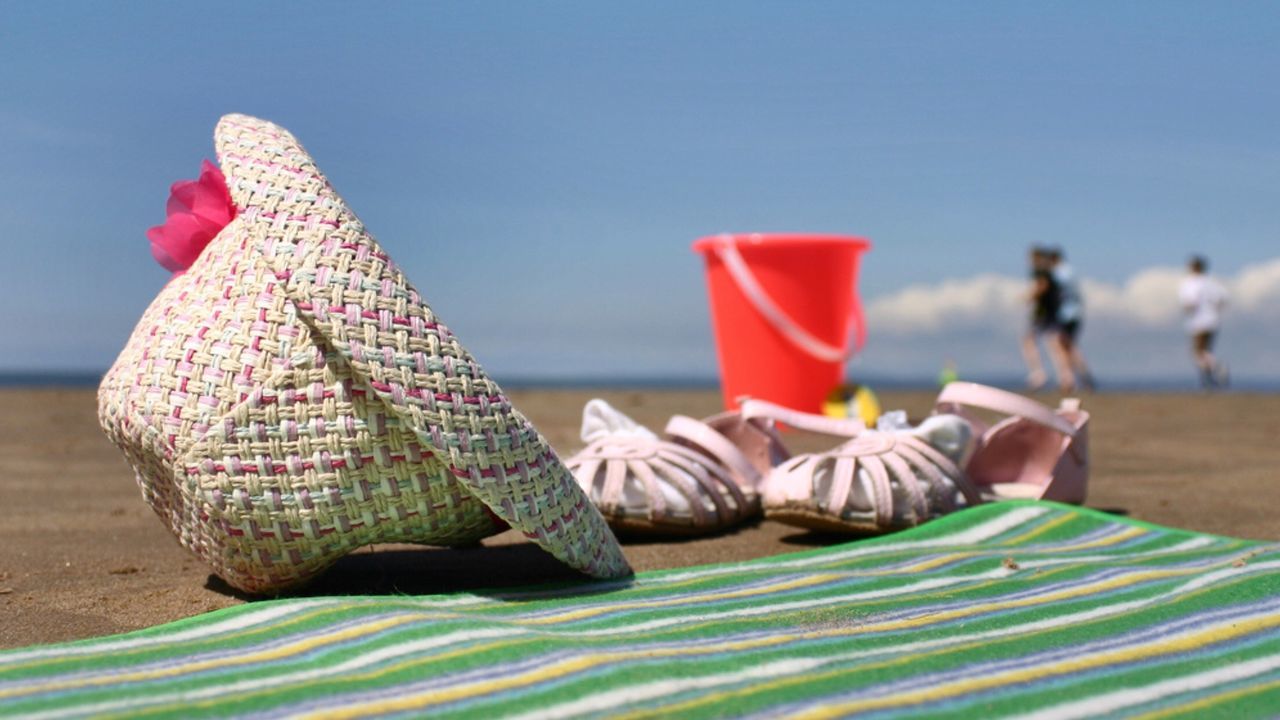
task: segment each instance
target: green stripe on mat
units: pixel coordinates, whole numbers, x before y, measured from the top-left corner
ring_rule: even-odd
[[[1183,717],[1268,715],[1280,708],[1280,545],[1196,534],[1053,503],[1013,502],[979,506],[900,534],[748,562],[644,573],[632,583],[583,583],[536,587],[490,594],[295,599],[243,605],[139,632],[80,642],[0,652],[0,716],[60,717],[429,715],[433,717],[831,717],[865,713],[877,716]]]

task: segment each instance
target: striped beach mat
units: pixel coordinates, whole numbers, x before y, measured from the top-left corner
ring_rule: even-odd
[[[0,653],[0,716],[402,716],[546,718],[608,716],[632,718],[904,716],[977,717],[1251,717],[1280,713],[1280,546],[1168,529],[1088,510],[1046,503],[1019,502],[980,506],[897,535],[742,563],[645,573],[630,582],[597,581],[480,595],[309,598],[247,604],[128,635]]]

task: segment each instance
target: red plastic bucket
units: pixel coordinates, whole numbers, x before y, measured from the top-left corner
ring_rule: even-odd
[[[863,238],[831,235],[747,234],[703,237],[693,243],[693,250],[703,255],[706,262],[712,316],[720,366],[722,390],[726,407],[735,410],[739,396],[750,396],[808,412],[820,412],[828,392],[843,382],[845,361],[864,344],[865,334],[861,305],[856,291],[860,256],[871,244]]]

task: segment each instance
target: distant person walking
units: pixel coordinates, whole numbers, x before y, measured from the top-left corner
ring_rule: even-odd
[[[1061,361],[1070,371],[1065,377],[1059,374],[1059,383],[1063,393],[1076,391],[1076,380],[1085,389],[1094,390],[1094,381],[1078,341],[1079,334],[1083,323],[1084,307],[1083,298],[1076,275],[1066,261],[1063,251],[1058,248],[1049,248],[1045,252],[1049,269],[1058,294],[1058,305],[1056,318],[1057,338],[1062,354]]]
[[[1191,338],[1192,354],[1199,373],[1202,387],[1207,390],[1225,387],[1228,383],[1228,373],[1225,363],[1219,362],[1212,351],[1220,327],[1222,313],[1226,306],[1228,297],[1226,289],[1215,279],[1208,275],[1208,260],[1202,256],[1193,256],[1188,263],[1188,274],[1183,280],[1179,289],[1179,301],[1187,317],[1186,328]]]
[[[1023,357],[1028,369],[1027,385],[1033,391],[1042,389],[1048,381],[1041,356],[1039,342],[1043,338],[1057,377],[1061,383],[1065,373],[1070,373],[1070,369],[1063,366],[1061,345],[1058,338],[1057,318],[1060,300],[1059,289],[1051,271],[1048,254],[1043,248],[1032,246],[1030,253],[1031,287],[1027,298],[1031,309],[1029,326],[1022,340]]]

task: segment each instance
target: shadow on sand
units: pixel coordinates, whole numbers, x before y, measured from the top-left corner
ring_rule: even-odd
[[[456,548],[415,548],[403,546],[373,546],[345,556],[309,584],[274,597],[291,598],[323,596],[424,595],[464,592],[496,597],[514,589],[551,585],[563,590],[565,595],[584,595],[610,591],[629,586],[630,580],[602,581],[584,577],[532,543]],[[205,587],[214,592],[248,601],[273,599],[273,596],[249,594],[232,587],[215,575],[209,575]]]

